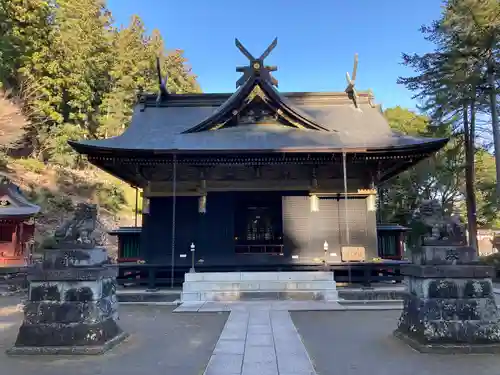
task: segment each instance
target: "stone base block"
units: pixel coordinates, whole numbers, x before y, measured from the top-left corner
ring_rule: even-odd
[[[303,271],[301,272],[209,272],[187,273],[185,275],[185,282],[197,282],[201,281],[212,282],[234,282],[238,283],[248,281],[289,281],[293,282],[302,281],[334,281],[333,272],[315,271]]]
[[[81,355],[98,355],[103,354],[125,340],[130,335],[125,332],[118,333],[118,335],[99,345],[68,346],[15,346],[5,351],[9,355]]]
[[[227,301],[250,300],[315,300],[338,301],[338,294],[333,272],[230,272],[226,273],[186,273],[181,296],[181,302],[206,301]]]
[[[460,343],[440,343],[420,342],[417,338],[409,336],[408,334],[399,330],[394,330],[394,336],[402,341],[415,350],[421,353],[442,354],[495,354],[500,353],[500,343],[483,344],[477,343],[478,344]]]
[[[14,347],[72,347],[103,346],[108,342],[121,335],[123,332],[114,320],[110,318],[104,321],[96,323],[85,323],[63,324],[59,323],[45,324],[30,324],[22,323]]]

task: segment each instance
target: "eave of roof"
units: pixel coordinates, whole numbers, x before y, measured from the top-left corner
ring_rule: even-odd
[[[4,177],[0,184],[0,196],[6,196],[9,201],[10,201],[10,205],[0,208],[0,219],[12,218],[17,217],[28,217],[32,216],[36,214],[40,211],[40,206],[34,204],[28,201],[26,197],[22,193],[17,185],[14,184]]]
[[[344,153],[390,154],[411,153],[415,152],[422,153],[430,153],[438,151],[448,143],[448,138],[423,138],[419,143],[396,146],[376,147],[348,147],[322,146],[320,147],[311,145],[302,147],[274,148],[238,148],[237,146],[232,148],[193,148],[189,149],[183,148],[156,149],[128,148],[101,146],[97,143],[92,143],[92,141],[80,141],[82,142],[69,141],[69,143],[77,152],[91,156],[112,156],[133,158],[134,156],[141,157],[161,157],[161,155],[191,155],[226,154],[230,153],[245,154],[274,153]]]
[[[177,135],[166,144],[162,142],[162,139],[153,137],[147,140],[133,139],[117,139],[120,138],[91,141],[92,140],[68,142],[77,152],[88,155],[94,155],[98,154],[114,156],[125,155],[129,157],[138,156],[159,156],[163,154],[206,154],[229,153],[247,154],[264,153],[337,153],[344,152],[351,153],[356,152],[397,154],[403,152],[423,152],[427,150],[434,152],[442,148],[448,142],[448,138],[418,138],[406,136],[397,136],[376,140],[372,143],[363,142],[355,143],[343,140],[341,135],[329,132],[308,131],[293,129],[274,132],[260,129],[252,134],[245,132],[246,129],[231,128],[190,134]],[[266,125],[255,125],[262,128]],[[147,143],[148,147],[143,146]]]

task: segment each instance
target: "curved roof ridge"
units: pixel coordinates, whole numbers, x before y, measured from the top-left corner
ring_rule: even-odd
[[[258,76],[251,76],[244,84],[215,111],[208,117],[200,123],[182,132],[182,134],[192,133],[210,130],[223,123],[225,123],[236,116],[251,103],[252,99],[248,97],[258,88],[264,92],[266,98],[262,98],[278,115],[289,118],[305,127],[305,128],[330,132],[331,130],[314,121],[311,117],[291,103],[290,101],[280,95],[270,82],[262,79]]]

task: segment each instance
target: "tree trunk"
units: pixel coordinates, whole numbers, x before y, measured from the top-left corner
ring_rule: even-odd
[[[491,50],[489,55],[488,62],[488,79],[491,115],[494,145],[496,168],[496,187],[497,205],[500,201],[500,126],[498,117],[497,100],[496,96],[495,67],[495,63],[494,59],[493,50]],[[493,47],[495,42],[495,38],[493,38],[492,45]]]

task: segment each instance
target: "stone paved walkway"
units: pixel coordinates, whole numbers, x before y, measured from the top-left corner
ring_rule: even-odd
[[[204,375],[316,375],[307,352],[287,311],[255,308],[251,309],[231,312],[206,369]]]
[[[197,302],[190,302],[182,304],[173,311],[176,312],[221,312],[238,311],[261,310],[304,311],[327,310],[345,310],[345,307],[336,302],[312,301],[285,301],[263,300],[257,300],[253,301]]]

